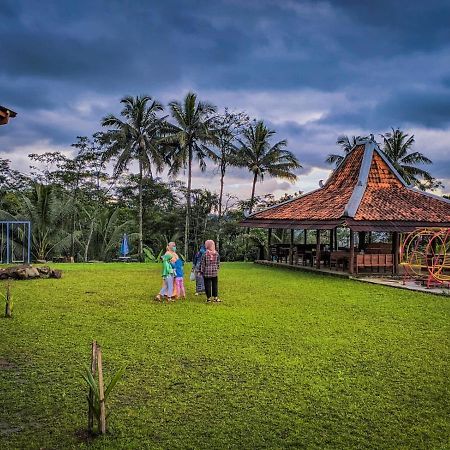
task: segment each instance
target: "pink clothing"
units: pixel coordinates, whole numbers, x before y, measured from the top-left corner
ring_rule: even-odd
[[[176,277],[175,280],[176,288],[178,296],[179,297],[186,297],[186,294],[184,285],[184,281],[183,277]]]

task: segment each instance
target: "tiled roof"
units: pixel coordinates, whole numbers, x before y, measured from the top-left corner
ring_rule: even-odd
[[[314,221],[317,220],[338,219],[342,217],[345,208],[352,194],[354,187],[357,183],[359,170],[364,151],[364,146],[359,146],[345,159],[338,170],[333,173],[323,188],[317,190],[288,202],[257,213],[251,216],[251,219],[263,219],[310,220]]]
[[[253,214],[242,223],[248,226],[274,226],[278,223],[289,223],[301,227],[302,223],[315,222],[324,224],[339,221],[343,224],[347,223],[351,226],[360,223],[376,222],[377,224],[388,222],[400,225],[404,223],[435,226],[439,224],[450,225],[450,202],[412,188],[407,185],[381,151],[373,140],[367,140],[354,148],[330,177],[322,188],[287,202]]]

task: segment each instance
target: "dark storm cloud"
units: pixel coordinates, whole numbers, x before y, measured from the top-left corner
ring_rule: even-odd
[[[392,126],[450,130],[450,3],[444,0],[363,2],[358,0],[314,1],[279,0],[161,1],[79,0],[75,2],[20,0],[3,0],[0,10],[0,29],[3,35],[0,50],[0,83],[8,88],[2,92],[0,102],[18,110],[19,115],[14,124],[1,131],[0,151],[44,141],[52,145],[69,145],[77,135],[90,133],[99,128],[99,121],[106,113],[119,111],[119,100],[123,95],[147,93],[159,99],[170,100],[191,88],[219,99],[226,92],[242,92],[246,102],[228,106],[252,110],[252,94],[280,98],[279,118],[258,105],[257,116],[268,119],[280,138],[286,137],[308,173],[314,167],[326,167],[322,160],[332,151],[337,134],[385,130]],[[308,91],[308,105],[299,100],[297,120],[292,105],[283,107],[290,94]],[[342,100],[324,104],[323,95],[336,95]],[[314,95],[318,106],[313,108]]]

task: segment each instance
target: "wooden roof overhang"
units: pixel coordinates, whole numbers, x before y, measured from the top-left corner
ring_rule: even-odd
[[[245,219],[239,223],[242,226],[254,228],[269,228],[292,229],[332,229],[343,224],[342,220],[324,221],[306,221],[284,220],[249,220]]]
[[[0,125],[3,125],[8,123],[9,122],[9,118],[15,118],[17,115],[17,113],[10,109],[2,106],[0,104]]]
[[[372,138],[360,140],[330,177],[323,187],[301,196],[252,214],[241,222],[241,226],[263,228],[329,229],[344,225],[355,231],[388,231],[407,232],[418,228],[435,227],[450,228],[450,201],[432,194],[423,192],[407,184]]]

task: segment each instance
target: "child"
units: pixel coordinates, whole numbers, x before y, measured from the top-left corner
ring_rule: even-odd
[[[183,268],[184,262],[181,258],[178,258],[175,262],[171,262],[174,269],[175,283],[177,293],[177,297],[186,299],[186,296],[184,284],[184,272]]]
[[[174,270],[170,262],[172,255],[167,252],[162,258],[163,267],[162,274],[163,281],[163,285],[159,293],[155,298],[155,300],[160,301],[166,296],[168,301],[172,301],[174,293]]]
[[[214,302],[222,302],[218,297],[218,274],[220,263],[220,258],[219,254],[216,250],[214,241],[208,239],[205,243],[206,251],[202,257],[200,267],[200,272],[203,276],[204,280],[207,303],[209,303],[214,300]]]

